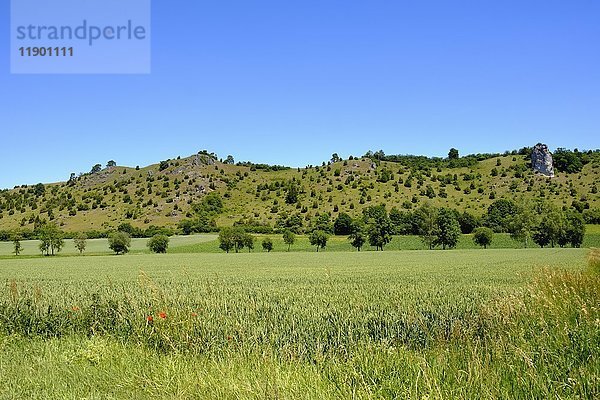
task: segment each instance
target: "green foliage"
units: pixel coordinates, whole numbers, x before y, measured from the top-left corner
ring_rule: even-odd
[[[508,232],[510,228],[510,223],[512,219],[518,212],[518,207],[512,200],[500,199],[495,201],[489,206],[485,220],[486,226],[498,233]]]
[[[292,232],[297,234],[301,234],[303,229],[303,222],[302,218],[298,213],[290,214],[285,212],[280,214],[276,222],[277,231],[282,232],[288,230]]]
[[[333,231],[335,235],[344,235],[344,236],[352,234],[353,225],[353,221],[351,216],[348,213],[340,212],[334,223]]]
[[[331,217],[329,213],[323,213],[318,215],[313,219],[312,224],[312,230],[320,230],[330,234],[334,233],[334,225],[331,221]]]
[[[459,159],[459,152],[457,149],[453,148],[451,148],[448,154],[448,159],[451,160],[455,160]]]
[[[355,248],[360,252],[362,248],[367,241],[367,236],[365,232],[365,226],[363,220],[359,219],[353,221],[352,226],[352,230],[349,238],[351,245]]]
[[[160,161],[159,166],[159,171],[162,171],[166,170],[169,166],[169,162],[167,161]]]
[[[215,192],[212,192],[203,197],[201,203],[193,205],[193,209],[197,214],[206,213],[210,215],[214,215],[222,213],[224,208],[222,199],[219,193]]]
[[[298,197],[300,194],[301,190],[297,182],[293,181],[290,181],[287,186],[286,191],[286,195],[285,200],[287,204],[294,204],[298,202]]]
[[[167,253],[168,248],[169,244],[169,237],[162,235],[155,235],[148,241],[147,245],[150,250],[154,253],[163,253],[161,254]]]
[[[291,246],[295,243],[296,237],[294,233],[291,230],[287,229],[283,231],[283,240],[286,245],[288,245],[288,251],[290,251]]]
[[[271,238],[267,237],[265,237],[262,242],[262,247],[264,251],[271,252],[273,249],[273,242]]]
[[[118,255],[120,254],[124,254],[128,253],[131,245],[131,238],[128,233],[124,232],[117,231],[109,235],[108,240],[109,248]]]
[[[418,234],[426,245],[430,250],[434,248],[435,244],[438,226],[438,209],[432,206],[427,202],[414,213],[415,225],[418,231]]]
[[[254,244],[255,238],[251,234],[247,233],[243,228],[239,227],[226,227],[221,229],[218,239],[219,241],[219,248],[228,253],[233,249],[237,253],[245,247],[250,251],[254,248]]]
[[[474,230],[480,226],[480,219],[476,216],[466,211],[462,213],[458,213],[457,217],[461,230],[462,234],[471,234]]]
[[[23,249],[21,242],[23,239],[22,235],[19,231],[15,231],[11,236],[11,240],[13,244],[13,252],[15,256],[19,256]]]
[[[473,239],[474,243],[486,249],[490,246],[493,240],[494,232],[490,228],[484,227],[480,227],[475,230],[473,234]]]
[[[569,244],[574,248],[578,248],[582,246],[585,234],[586,227],[585,222],[581,214],[573,212],[566,213],[566,224],[563,234],[562,232],[563,237],[560,241],[562,245]]]
[[[553,162],[554,166],[558,172],[569,173],[576,173],[581,172],[582,168],[589,160],[588,156],[584,153],[581,153],[577,151],[572,151],[562,148],[558,148],[553,154]]]
[[[446,208],[442,208],[438,211],[437,220],[437,227],[435,235],[434,244],[436,246],[441,245],[445,251],[448,248],[455,248],[461,235],[460,226],[453,211]]]
[[[391,241],[394,228],[384,205],[380,205],[376,206],[370,206],[363,210],[363,218],[367,227],[367,231],[369,244],[379,250],[383,251],[385,245],[386,245]]]
[[[87,234],[83,233],[78,233],[74,238],[74,245],[75,247],[79,252],[81,254],[84,252],[87,246],[87,241],[88,237]]]
[[[39,242],[40,240],[39,248],[42,254],[53,256],[57,253],[61,251],[64,245],[64,234],[58,227],[55,223],[48,223],[42,227],[39,231],[38,236]]]
[[[311,244],[311,245],[316,246],[316,251],[319,252],[319,249],[324,249],[327,245],[328,239],[329,241],[329,236],[325,231],[319,230],[314,230],[309,236],[309,240]]]
[[[523,203],[518,206],[518,212],[508,220],[508,231],[513,239],[524,244],[524,247],[527,248],[529,243],[529,239],[532,238],[537,222],[537,214],[529,203]]]

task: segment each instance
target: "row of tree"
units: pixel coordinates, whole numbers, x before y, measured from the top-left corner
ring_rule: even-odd
[[[57,254],[64,248],[65,240],[65,236],[64,232],[60,230],[56,224],[48,223],[43,226],[39,231],[37,238],[39,241],[39,249],[44,256],[53,256]],[[128,253],[131,246],[131,235],[127,232],[117,231],[108,235],[108,247],[117,254],[123,254]],[[148,240],[147,246],[153,253],[166,253],[168,248],[169,238],[167,235],[157,234]],[[13,232],[11,239],[13,243],[13,252],[17,257],[22,253],[23,249],[22,242],[24,239],[19,230]],[[88,237],[85,233],[80,233],[73,237],[74,245],[81,255],[86,250]]]
[[[440,246],[444,250],[456,247],[462,233],[473,233],[473,241],[485,248],[490,245],[496,232],[506,232],[515,240],[527,247],[533,242],[541,247],[552,246],[567,246],[578,247],[582,245],[585,233],[585,223],[580,213],[569,210],[565,211],[550,204],[541,202],[519,204],[506,200],[501,200],[491,205],[482,225],[475,219],[448,208],[440,208],[425,204],[413,212],[398,213],[393,210],[389,214],[384,205],[372,206],[365,208],[361,217],[353,219],[347,214],[341,213],[332,224],[329,214],[322,214],[313,221],[313,227],[308,236],[310,242],[317,250],[325,248],[331,234],[347,235],[352,246],[359,251],[367,244],[381,251],[391,242],[393,235],[404,232],[419,236],[430,250]],[[219,238],[220,248],[227,252],[233,250],[237,252],[246,247],[250,252],[254,247],[254,237],[241,227],[222,228]],[[295,234],[289,228],[283,231],[284,242],[290,246],[294,243]],[[263,249],[270,251],[272,247],[272,240],[268,238],[263,243]]]

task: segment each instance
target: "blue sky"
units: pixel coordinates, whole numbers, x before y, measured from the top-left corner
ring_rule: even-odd
[[[3,26],[0,36],[0,110],[0,187],[68,179],[69,172],[87,172],[93,164],[113,159],[120,165],[143,165],[208,149],[224,157],[230,153],[237,159],[297,166],[319,163],[335,152],[343,156],[363,154],[366,150],[444,156],[452,146],[464,153],[504,151],[545,141],[551,147],[600,148],[600,23],[600,2],[595,0],[463,1],[310,1],[172,1],[152,1],[152,73],[148,75],[10,75],[10,31]],[[2,22],[8,26],[10,11],[8,1],[0,7]]]

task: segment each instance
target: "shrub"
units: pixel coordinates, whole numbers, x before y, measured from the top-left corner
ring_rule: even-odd
[[[269,238],[267,237],[263,239],[262,244],[262,248],[268,252],[272,251],[273,247],[273,241]]]
[[[169,241],[169,236],[159,234],[154,236],[148,241],[147,245],[150,250],[154,253],[158,253],[163,254],[167,252]]]
[[[108,237],[109,247],[112,250],[118,255],[120,254],[124,254],[129,252],[129,248],[131,244],[131,238],[128,233],[119,231],[113,233]]]

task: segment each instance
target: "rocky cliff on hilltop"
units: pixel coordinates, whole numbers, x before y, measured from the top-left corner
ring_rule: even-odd
[[[539,143],[533,148],[531,159],[533,168],[535,172],[551,178],[555,177],[553,163],[553,159],[547,145]]]

